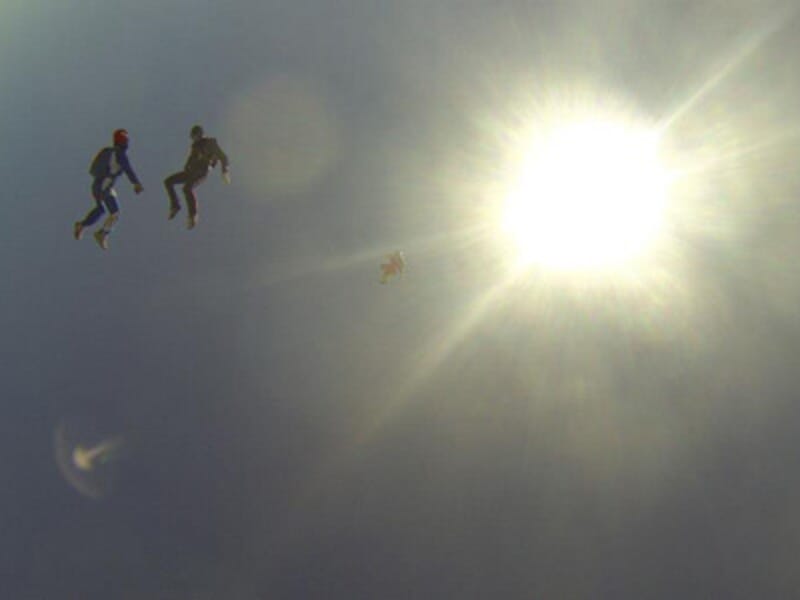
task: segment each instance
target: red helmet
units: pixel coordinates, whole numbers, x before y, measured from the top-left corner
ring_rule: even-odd
[[[129,138],[128,131],[125,129],[116,129],[113,134],[113,142],[115,146],[127,146]]]

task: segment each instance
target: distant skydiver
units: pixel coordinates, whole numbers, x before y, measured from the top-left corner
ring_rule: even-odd
[[[182,188],[186,201],[188,211],[187,228],[192,230],[196,225],[198,220],[197,201],[193,189],[203,182],[211,170],[216,166],[217,162],[221,162],[222,178],[226,183],[230,184],[229,163],[227,155],[222,151],[215,138],[205,137],[202,126],[196,125],[191,128],[190,136],[192,140],[191,149],[183,170],[167,177],[164,182],[170,200],[168,219],[173,219],[181,209],[174,185],[183,184]]]
[[[398,275],[402,275],[405,269],[406,263],[405,257],[403,251],[398,250],[385,257],[387,262],[380,264],[381,272],[381,276],[380,283],[385,284],[393,277]]]
[[[83,229],[92,225],[108,210],[109,214],[101,228],[94,233],[94,237],[101,248],[108,249],[108,237],[119,215],[116,192],[113,186],[115,181],[120,174],[124,172],[133,186],[134,192],[139,195],[143,189],[127,157],[127,153],[129,137],[126,129],[118,129],[113,132],[113,146],[103,148],[97,153],[90,166],[89,173],[93,178],[91,192],[95,202],[95,207],[90,210],[83,220],[74,223],[74,236],[77,241],[82,237]]]

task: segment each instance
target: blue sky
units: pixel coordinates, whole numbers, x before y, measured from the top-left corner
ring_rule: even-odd
[[[641,0],[542,2],[210,2],[62,3],[33,0],[0,5],[0,173],[3,177],[0,316],[2,384],[0,532],[0,592],[7,598],[629,598],[788,597],[798,585],[796,507],[800,481],[791,468],[796,451],[800,283],[794,263],[798,250],[798,133],[797,16],[781,2],[669,3]],[[672,192],[670,265],[636,290],[576,284],[538,272],[496,296],[505,242],[486,219],[494,182],[509,151],[503,144],[535,108],[586,90],[600,105],[622,103],[655,122],[673,119],[665,143],[681,169],[699,168]],[[117,126],[131,131],[130,158],[146,189],[139,197],[123,179],[117,185],[122,212],[108,252],[71,238],[72,223],[90,208],[88,163]],[[82,497],[61,478],[53,456],[53,432],[63,423],[127,437],[130,452],[115,465],[115,488],[100,502]],[[162,179],[182,166],[195,122],[215,136],[231,158],[233,184],[225,187],[217,172],[199,189],[201,224],[189,233],[180,220],[168,222]],[[400,246],[408,256],[409,272],[390,286],[377,284],[382,256]]]

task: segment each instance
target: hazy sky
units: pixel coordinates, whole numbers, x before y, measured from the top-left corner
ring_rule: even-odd
[[[0,597],[21,599],[536,598],[789,598],[800,589],[800,477],[797,473],[800,324],[800,174],[800,23],[791,2],[752,0],[379,1],[264,0],[133,2],[7,0],[0,4],[0,174],[3,179],[0,316],[3,411],[0,417]],[[623,106],[639,119],[665,125],[664,155],[683,175],[670,191],[668,245],[634,286],[572,280],[535,270],[513,285],[502,285],[507,242],[493,223],[497,189],[515,138],[543,108],[590,98],[598,107]],[[71,225],[90,208],[88,163],[119,126],[131,131],[130,158],[146,190],[137,197],[125,179],[117,184],[122,213],[105,254],[90,239],[72,240]],[[117,463],[115,487],[101,502],[80,496],[59,474],[52,446],[58,425],[126,437],[129,453]],[[233,185],[225,187],[216,171],[200,189],[200,225],[189,233],[181,218],[169,223],[162,179],[182,166],[195,122],[215,136],[231,158]],[[402,281],[378,285],[380,259],[395,247],[405,250],[410,267]]]

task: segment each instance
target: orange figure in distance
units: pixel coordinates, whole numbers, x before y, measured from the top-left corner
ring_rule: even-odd
[[[383,284],[387,283],[392,277],[402,274],[405,268],[406,264],[405,258],[403,252],[398,250],[387,256],[385,262],[381,264],[381,276],[380,283]]]

